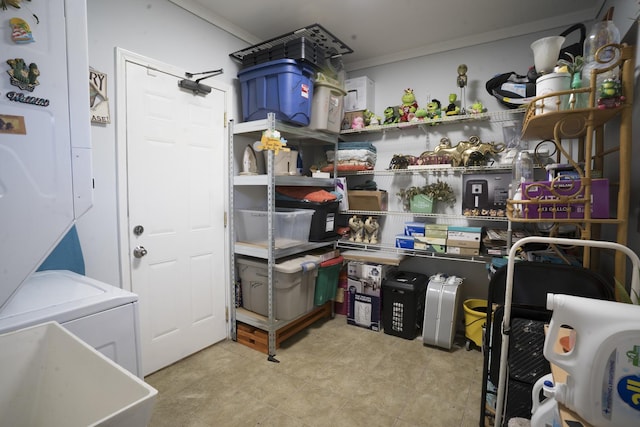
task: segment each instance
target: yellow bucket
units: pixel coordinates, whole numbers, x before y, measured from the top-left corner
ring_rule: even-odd
[[[486,323],[486,319],[488,302],[486,300],[478,299],[468,299],[463,302],[465,325],[465,335],[467,339],[473,341],[478,347],[482,347],[483,328]]]

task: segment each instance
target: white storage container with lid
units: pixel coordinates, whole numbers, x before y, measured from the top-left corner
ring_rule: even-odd
[[[341,131],[341,124],[343,117],[345,91],[338,80],[327,77],[322,73],[318,73],[314,83],[314,95],[312,100],[311,113],[311,118],[309,128],[337,133]]]
[[[316,262],[317,258],[312,256],[305,256],[285,260],[276,264],[274,268],[273,298],[275,318],[279,320],[289,320],[301,315],[313,308],[313,298],[315,290],[315,282],[317,273]],[[261,261],[245,258],[238,258],[237,261],[242,290],[243,307],[264,316],[268,316],[268,267],[266,261]]]

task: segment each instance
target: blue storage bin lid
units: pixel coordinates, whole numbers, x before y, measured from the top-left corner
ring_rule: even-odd
[[[311,78],[315,73],[314,69],[306,63],[297,61],[298,60],[287,58],[267,62],[246,68],[238,72],[238,77],[242,81],[251,79],[257,76],[264,75],[266,71],[274,71],[267,74],[274,74],[279,72],[292,71],[299,71]]]

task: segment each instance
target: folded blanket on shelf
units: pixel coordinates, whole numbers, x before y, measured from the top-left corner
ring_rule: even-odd
[[[376,150],[375,145],[370,142],[362,141],[355,142],[340,142],[338,148],[340,150],[347,150],[362,149],[374,152],[375,154]]]
[[[375,165],[376,160],[377,156],[376,152],[366,149],[339,149],[337,152],[337,162],[354,161],[367,162]],[[331,150],[326,152],[328,162],[333,162],[335,159],[335,151]]]
[[[374,166],[367,162],[353,161],[346,161],[342,162],[339,162],[337,166],[337,170],[341,172],[354,171],[373,170]],[[321,168],[321,172],[332,172],[334,169],[334,165],[331,163]]]
[[[369,170],[374,169],[377,157],[376,147],[371,142],[340,142],[337,151],[333,150],[327,150],[326,153],[327,160],[329,164],[321,169],[323,171],[332,171],[336,162],[338,171],[348,171]]]

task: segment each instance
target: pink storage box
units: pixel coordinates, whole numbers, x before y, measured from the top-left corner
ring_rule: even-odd
[[[559,180],[554,183],[552,193],[550,181],[545,181],[522,184],[522,199],[525,200],[535,199],[547,201],[557,199],[564,196],[582,197],[583,189],[579,180]],[[579,219],[584,217],[584,203],[568,203],[542,204],[531,204],[523,205],[524,217],[529,218],[554,218],[554,213],[552,209],[556,208],[555,217],[556,219],[574,218]],[[591,217],[600,219],[605,218],[609,218],[609,183],[608,179],[592,179],[591,192]],[[570,206],[572,211],[567,213]]]

